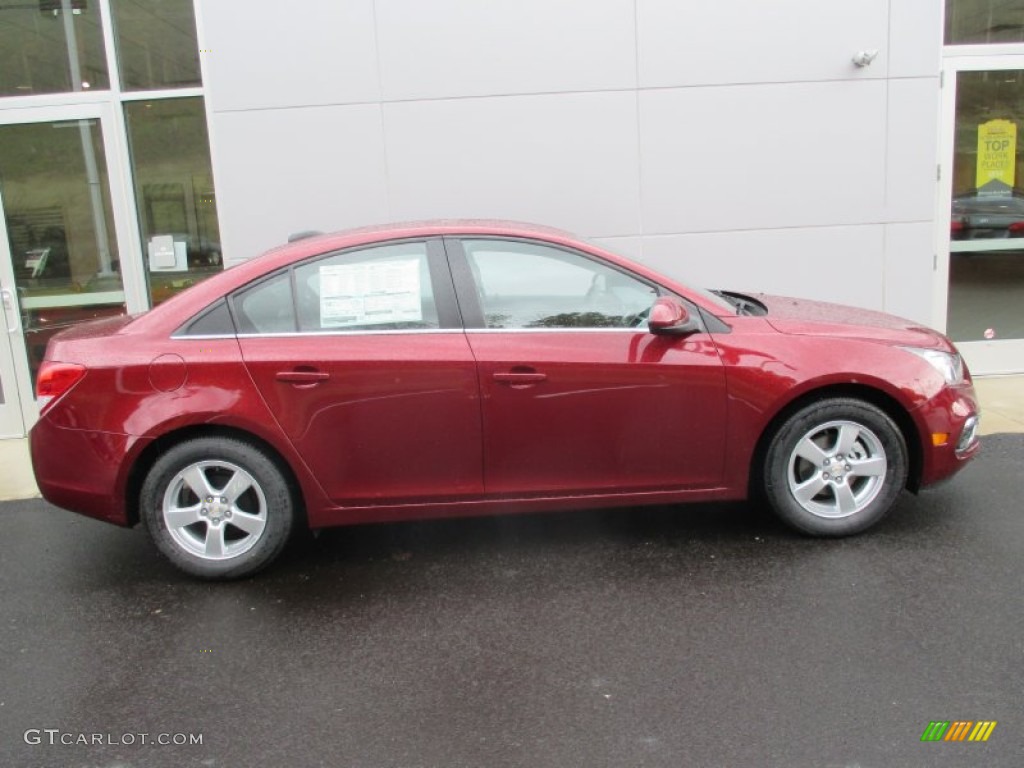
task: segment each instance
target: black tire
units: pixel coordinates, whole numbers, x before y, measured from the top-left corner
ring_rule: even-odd
[[[242,440],[223,437],[206,437],[189,440],[173,446],[157,459],[145,479],[140,496],[140,516],[159,550],[180,569],[204,579],[230,579],[249,575],[267,566],[278,556],[288,541],[296,518],[296,502],[290,486],[278,465],[261,450]],[[198,494],[197,485],[205,490]]]
[[[907,447],[900,429],[886,413],[870,403],[850,398],[832,398],[814,402],[789,417],[772,437],[766,456],[763,475],[764,494],[777,515],[792,528],[812,536],[839,537],[860,533],[877,523],[890,509],[906,484],[908,469]]]

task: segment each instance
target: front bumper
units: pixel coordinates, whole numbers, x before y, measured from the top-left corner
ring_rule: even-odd
[[[947,387],[913,413],[921,434],[922,450],[922,466],[920,486],[926,487],[950,478],[964,467],[979,451],[978,427],[980,420],[980,407],[972,384],[968,381],[964,383]]]

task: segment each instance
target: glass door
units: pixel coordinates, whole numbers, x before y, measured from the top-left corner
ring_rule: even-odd
[[[25,423],[23,417],[19,387],[19,378],[16,372],[12,350],[12,336],[20,331],[19,312],[16,299],[9,289],[0,289],[0,299],[3,318],[0,322],[0,439],[23,436],[25,432]]]
[[[1024,371],[1024,58],[1017,56],[975,56],[953,61],[945,75],[946,162],[944,172],[945,211],[950,215],[941,238],[947,243],[948,267],[945,324],[948,335],[958,344],[974,373],[1010,373]]]
[[[7,395],[19,392],[23,429],[29,427],[37,416],[33,394],[35,378],[49,340],[57,332],[84,320],[116,315],[142,308],[125,289],[125,277],[139,281],[139,275],[125,275],[123,269],[138,271],[137,259],[121,258],[134,247],[126,238],[129,232],[124,177],[118,159],[122,154],[113,143],[112,113],[102,103],[68,107],[10,110],[0,113],[0,197],[3,212],[0,245],[0,295],[3,301],[11,367],[3,370],[4,347],[0,343],[0,378],[5,404],[14,399]]]

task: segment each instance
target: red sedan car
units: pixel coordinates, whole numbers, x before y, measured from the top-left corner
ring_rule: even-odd
[[[955,474],[977,451],[978,406],[969,374],[951,342],[935,331],[880,313],[803,300],[696,290],[557,230],[511,223],[470,221],[396,225],[302,239],[210,278],[143,315],[85,323],[52,339],[37,381],[42,413],[30,436],[38,487],[52,504],[119,525],[145,524],[160,550],[180,568],[204,578],[228,578],[254,572],[277,557],[293,528],[515,512],[739,499],[760,491],[784,522],[807,534],[842,537],[876,524],[905,487],[913,491]]]

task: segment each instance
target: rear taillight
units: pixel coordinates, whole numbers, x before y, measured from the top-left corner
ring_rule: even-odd
[[[36,395],[41,411],[46,409],[47,405],[67,392],[79,381],[83,378],[86,372],[85,366],[71,363],[44,361],[38,372],[36,384]]]
[[[960,232],[965,229],[965,225],[963,221],[954,218],[951,222],[951,232]]]
[[[1010,223],[1008,227],[1010,233],[1019,235],[1024,233],[1024,221]]]

